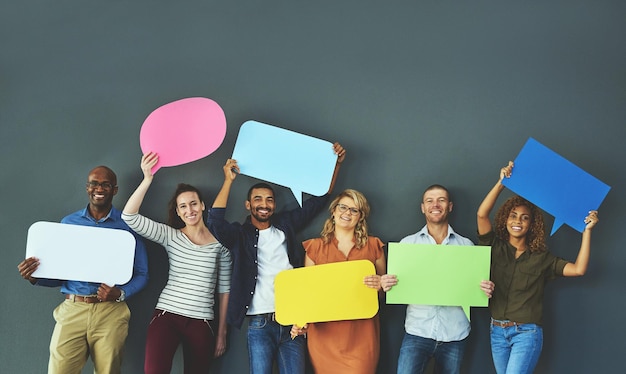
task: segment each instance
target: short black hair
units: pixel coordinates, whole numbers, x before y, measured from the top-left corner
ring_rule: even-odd
[[[269,189],[272,193],[272,195],[275,195],[274,190],[270,185],[264,182],[260,182],[255,184],[248,190],[247,199],[247,201],[250,201],[252,196],[252,191],[255,189]]]

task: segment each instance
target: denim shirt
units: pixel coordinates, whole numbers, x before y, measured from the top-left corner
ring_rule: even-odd
[[[146,249],[142,238],[132,231],[122,219],[120,211],[112,207],[108,215],[99,220],[95,220],[89,212],[88,206],[63,218],[60,223],[87,226],[108,228],[125,230],[133,234],[136,240],[132,278],[125,284],[117,287],[124,290],[126,299],[137,293],[147,285],[148,279],[148,261]],[[61,286],[60,291],[64,294],[91,295],[95,295],[101,283],[88,282],[72,280],[57,280],[40,278],[35,284],[41,286],[54,287]]]
[[[259,230],[253,225],[249,216],[243,224],[236,222],[230,223],[225,220],[226,208],[210,208],[208,215],[207,226],[219,242],[230,250],[233,262],[231,288],[228,305],[227,322],[240,329],[252,300],[258,274],[257,261],[257,249],[259,234]],[[312,197],[305,201],[302,206],[286,212],[276,213],[271,217],[271,225],[284,232],[287,244],[287,253],[291,264],[294,268],[303,266],[304,251],[301,244],[296,239],[296,233],[305,227],[324,207],[328,200],[329,194],[319,197]]]

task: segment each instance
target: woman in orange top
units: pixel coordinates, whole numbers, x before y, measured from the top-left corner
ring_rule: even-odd
[[[303,244],[306,251],[305,266],[311,266],[342,261],[369,260],[375,265],[377,274],[366,276],[363,281],[366,286],[381,291],[380,275],[385,274],[385,259],[382,242],[378,237],[368,236],[366,219],[369,214],[370,208],[364,195],[356,190],[349,189],[340,193],[331,203],[329,208],[330,216],[325,223],[320,238],[307,240]],[[292,335],[308,333],[308,348],[312,363],[316,373],[356,373],[360,374],[375,373],[379,356],[379,319],[378,314],[368,319],[313,323],[301,329],[294,325]]]

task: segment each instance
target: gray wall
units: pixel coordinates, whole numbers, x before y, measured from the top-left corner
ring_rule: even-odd
[[[613,187],[600,210],[601,222],[593,233],[591,263],[586,277],[554,281],[545,298],[545,342],[538,373],[623,372],[623,320],[626,253],[618,242],[618,231],[623,229],[626,98],[625,3],[618,1],[476,1],[468,2],[398,1],[267,2],[253,1],[6,1],[0,3],[0,134],[2,259],[0,266],[0,361],[3,373],[44,373],[47,364],[49,339],[53,326],[51,312],[61,299],[58,290],[31,286],[19,277],[16,266],[24,256],[27,228],[37,220],[55,221],[86,204],[84,182],[90,167],[105,163],[117,171],[121,186],[114,203],[120,208],[140,180],[139,129],[147,115],[158,106],[184,97],[203,96],[216,100],[225,111],[229,130],[220,150],[206,158],[180,167],[160,169],[141,212],[164,221],[166,201],[178,181],[199,185],[212,198],[222,183],[222,163],[231,154],[240,124],[251,118],[324,139],[340,141],[349,152],[335,190],[351,187],[363,191],[372,203],[371,229],[385,242],[397,241],[424,224],[419,209],[420,193],[429,183],[449,185],[456,199],[452,221],[458,232],[475,239],[475,210],[496,179],[500,167],[515,157],[528,137],[532,136]],[[124,365],[125,373],[141,373],[147,322],[166,277],[167,261],[160,246],[149,245],[151,281],[147,289],[129,302],[133,312]],[[472,332],[464,366],[466,373],[493,373],[488,340],[488,312],[483,308],[472,309]],[[380,373],[394,372],[403,329],[404,307],[383,305]],[[247,372],[245,330],[230,332],[228,353],[215,363],[215,373]],[[581,235],[565,225],[548,241],[552,252],[574,261]],[[242,175],[234,187],[228,219],[243,220],[244,191],[256,180]],[[279,187],[278,198],[283,208],[296,205],[290,191]],[[316,237],[321,227],[321,216],[300,237]],[[176,372],[181,372],[180,356],[176,357]]]

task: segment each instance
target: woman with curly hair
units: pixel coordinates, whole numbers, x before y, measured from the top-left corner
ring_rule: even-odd
[[[376,274],[365,276],[364,281],[365,286],[381,291],[380,275],[384,274],[386,268],[382,242],[378,237],[369,236],[366,220],[371,209],[364,195],[356,190],[348,189],[340,193],[331,203],[329,209],[330,216],[326,220],[320,237],[305,241],[303,245],[306,251],[305,266],[311,266],[336,262],[359,260],[370,260],[375,266]],[[292,336],[308,332],[308,348],[312,364],[316,373],[351,373],[360,374],[375,373],[379,356],[379,320],[378,314],[371,318],[356,320],[313,323],[301,329],[294,325],[292,329]]]
[[[538,361],[542,348],[543,338],[542,319],[544,287],[547,281],[559,276],[571,277],[584,275],[589,263],[591,232],[598,221],[597,211],[590,211],[588,216],[584,218],[586,224],[577,258],[573,263],[553,255],[546,249],[543,215],[535,205],[518,196],[508,199],[500,208],[496,214],[493,228],[488,217],[504,187],[502,183],[503,178],[510,177],[513,169],[513,161],[501,169],[499,180],[489,192],[478,209],[477,218],[479,245],[490,245],[492,249],[491,260],[491,281],[481,282],[481,288],[492,296],[489,303],[491,315],[491,349],[496,372],[514,374],[532,373]]]

